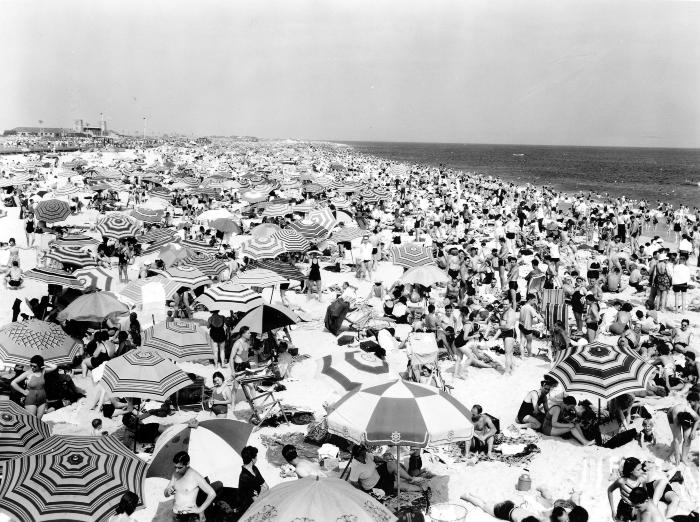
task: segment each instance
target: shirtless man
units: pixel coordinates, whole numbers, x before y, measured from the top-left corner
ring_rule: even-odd
[[[533,323],[537,321],[543,322],[542,316],[535,310],[534,305],[536,298],[535,294],[528,294],[526,298],[526,303],[521,307],[519,320],[520,322],[519,326],[521,333],[521,344],[523,347],[522,353],[529,358],[532,354]]]
[[[649,496],[647,490],[643,487],[636,487],[631,490],[629,494],[629,501],[636,510],[637,514],[637,522],[665,522],[666,518],[662,514],[657,506]]]
[[[506,307],[502,315],[499,327],[500,329],[498,336],[503,339],[505,354],[505,374],[510,375],[513,373],[514,367],[513,353],[516,336],[516,327],[518,316],[509,299],[503,301]]]
[[[494,436],[497,431],[490,417],[483,414],[483,409],[480,405],[476,404],[471,408],[471,419],[474,429],[474,436],[472,439],[470,449],[473,451],[486,450],[487,457],[491,458],[494,441]]]
[[[215,499],[216,493],[207,481],[196,471],[189,467],[190,457],[187,452],[181,451],[176,454],[173,459],[175,469],[171,479],[164,492],[166,498],[174,495],[173,516],[173,522],[192,522],[204,520],[204,512]],[[196,505],[197,496],[200,489],[208,495],[200,507]]]

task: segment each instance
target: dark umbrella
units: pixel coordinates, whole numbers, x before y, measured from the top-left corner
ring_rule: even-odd
[[[251,331],[259,334],[294,324],[295,324],[301,319],[291,310],[283,305],[263,304],[249,312],[243,317],[235,327],[234,332],[238,331],[244,326],[248,326]]]

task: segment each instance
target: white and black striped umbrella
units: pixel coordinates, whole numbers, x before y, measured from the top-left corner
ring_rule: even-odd
[[[98,289],[106,291],[111,291],[114,284],[114,276],[103,267],[95,266],[94,267],[82,268],[74,271],[72,275],[82,282],[84,289]]]
[[[112,214],[101,220],[97,225],[96,229],[102,236],[117,239],[122,239],[136,236],[141,226],[134,220],[127,216],[120,214]]]
[[[51,429],[49,425],[40,420],[36,416],[31,414],[21,406],[12,401],[2,399],[0,403],[0,462],[13,458],[18,457],[51,435]]]
[[[193,240],[189,239],[184,240],[180,241],[181,246],[182,246],[193,252],[202,252],[212,254],[216,254],[219,250],[219,246],[213,246],[206,242]]]
[[[154,299],[162,297],[164,301],[171,298],[177,291],[180,287],[180,283],[162,275],[159,275],[151,277],[130,281],[118,294],[129,303],[137,306],[145,303],[152,302]]]
[[[0,329],[0,360],[7,365],[19,364],[24,365],[28,364],[32,356],[41,355],[45,361],[59,365],[72,363],[74,358],[81,349],[81,343],[71,337],[57,324],[35,319],[25,321],[9,323]]]
[[[263,216],[270,217],[283,217],[289,215],[293,213],[293,209],[289,204],[285,203],[279,204],[271,204],[266,206],[262,214]]]
[[[307,216],[307,220],[317,224],[329,232],[333,230],[337,224],[337,222],[332,212],[329,207],[324,207],[321,209],[317,209],[310,212]]]
[[[92,237],[86,235],[78,234],[76,235],[65,235],[60,238],[57,238],[52,244],[52,246],[89,246],[98,245],[100,241]]]
[[[286,251],[280,240],[273,235],[268,237],[254,237],[248,240],[241,245],[241,256],[249,257],[250,259],[257,260],[267,258],[274,258]]]
[[[40,201],[35,208],[35,217],[39,220],[48,223],[52,223],[64,220],[71,214],[71,209],[69,203],[65,201],[56,199],[50,199],[48,200]]]
[[[82,189],[71,183],[68,183],[58,188],[54,192],[55,197],[69,197],[73,196],[82,192]]]
[[[312,241],[315,241],[326,238],[330,232],[318,223],[307,220],[300,220],[291,224],[289,228],[297,232],[304,237]]]
[[[197,268],[203,272],[203,273],[212,278],[217,277],[220,273],[226,269],[226,265],[224,261],[210,254],[202,252],[193,252],[181,261],[186,266],[192,266]]]
[[[367,234],[367,231],[361,229],[356,227],[340,227],[333,231],[330,239],[337,242],[349,242],[362,237]]]
[[[190,266],[171,266],[165,270],[164,274],[171,279],[179,283],[181,287],[185,287],[192,289],[207,285],[212,284],[212,280],[203,272],[198,268]]]
[[[210,311],[218,310],[224,313],[232,311],[245,313],[263,304],[262,295],[248,288],[229,282],[213,286],[205,290],[194,302],[200,304]]]
[[[163,209],[153,209],[145,207],[138,207],[132,211],[131,216],[134,219],[140,221],[144,223],[160,223],[163,217],[164,213]]]
[[[145,330],[143,348],[155,351],[166,358],[178,361],[209,359],[215,358],[213,347],[205,327],[196,322],[180,319],[169,321],[161,322]]]
[[[24,276],[28,279],[32,279],[50,284],[60,285],[69,288],[83,289],[83,283],[74,276],[63,270],[53,268],[41,267],[36,267],[28,271],[24,272]]]
[[[65,265],[71,265],[81,268],[89,266],[95,266],[96,262],[91,253],[85,250],[85,247],[77,245],[72,245],[70,246],[56,246],[50,250],[46,257],[54,260]]]
[[[68,520],[76,522],[107,522],[114,514],[123,494],[129,491],[133,492],[143,501],[145,479],[147,464],[126,447],[114,436],[80,436],[54,435],[39,443],[27,451],[20,457],[6,461],[4,465],[4,478],[0,486],[0,510],[10,515],[11,519],[23,522]]]
[[[389,256],[394,264],[408,268],[411,268],[434,263],[434,259],[432,253],[432,248],[419,243],[409,243],[396,246],[392,246],[389,251]]]
[[[274,235],[282,244],[286,252],[305,252],[310,248],[310,244],[307,239],[296,231],[291,229],[282,229],[274,233]]]
[[[193,383],[185,372],[153,350],[136,349],[104,363],[104,372],[101,382],[113,396],[122,397],[128,397],[163,401],[179,390]]]
[[[594,342],[584,346],[570,348],[562,351],[557,355],[554,366],[549,375],[561,383],[569,393],[586,393],[594,395],[606,400],[628,393],[632,393],[644,390],[655,372],[655,367],[643,359],[635,352],[627,348],[614,347],[598,342]]]
[[[263,269],[269,270],[278,274],[285,279],[291,280],[302,281],[306,279],[303,273],[294,265],[282,261],[269,259],[257,261],[257,267]]]

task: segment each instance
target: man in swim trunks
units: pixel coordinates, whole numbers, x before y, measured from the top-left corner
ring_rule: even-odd
[[[214,490],[201,474],[190,468],[190,455],[182,450],[176,454],[173,459],[175,469],[171,479],[164,492],[165,497],[174,496],[173,513],[173,520],[180,522],[192,522],[199,521],[206,508],[215,500],[216,494]],[[200,489],[208,496],[201,506],[197,506],[196,501]]]
[[[474,427],[474,437],[472,438],[470,450],[475,451],[485,451],[487,457],[491,458],[494,441],[494,437],[497,432],[492,420],[488,415],[483,414],[483,407],[475,403],[471,410],[471,420]]]
[[[528,294],[526,298],[526,302],[522,307],[520,311],[519,324],[519,328],[521,332],[521,341],[522,351],[525,356],[530,357],[532,350],[533,327],[535,321],[543,322],[542,316],[535,310],[534,305],[536,298],[535,294]]]
[[[503,301],[505,308],[502,314],[499,327],[500,329],[498,336],[503,339],[505,354],[505,375],[512,375],[514,368],[513,354],[516,337],[516,325],[518,316],[509,299]]]

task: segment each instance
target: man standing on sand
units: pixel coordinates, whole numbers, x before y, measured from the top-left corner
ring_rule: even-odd
[[[190,455],[186,452],[180,451],[173,458],[175,470],[169,483],[164,492],[165,497],[174,496],[173,517],[173,522],[194,522],[204,520],[204,512],[215,499],[216,493],[210,484],[196,471],[190,468]],[[196,501],[200,489],[207,494],[206,500],[198,507]]]
[[[507,298],[502,301],[505,306],[499,325],[500,331],[498,335],[503,340],[505,355],[505,375],[512,375],[514,368],[514,362],[513,357],[514,345],[516,338],[516,325],[518,316],[509,298]]]
[[[530,357],[532,354],[533,325],[535,321],[544,322],[542,316],[534,309],[534,304],[536,297],[534,294],[528,294],[526,298],[526,303],[521,307],[520,314],[520,323],[519,327],[521,332],[521,342],[522,352],[524,356]]]

